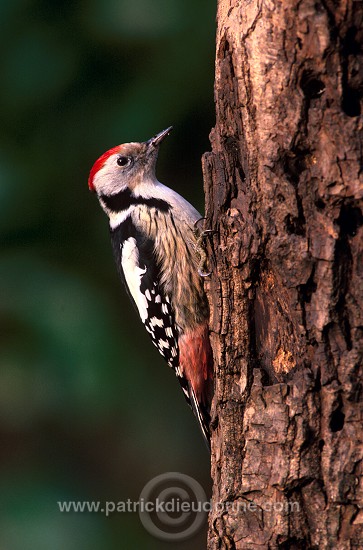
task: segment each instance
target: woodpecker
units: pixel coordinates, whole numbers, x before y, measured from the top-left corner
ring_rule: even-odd
[[[119,274],[153,343],[175,373],[188,403],[194,412],[208,446],[209,440],[210,405],[213,385],[212,372],[212,354],[208,333],[209,309],[198,264],[202,255],[198,252],[200,240],[196,226],[202,216],[189,202],[176,192],[159,182],[154,173],[160,144],[173,128],[169,127],[145,142],[133,142],[119,145],[105,152],[93,165],[88,180],[89,189],[97,194],[101,207],[108,216],[113,252]]]

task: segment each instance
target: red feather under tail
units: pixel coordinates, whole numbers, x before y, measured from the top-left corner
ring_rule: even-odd
[[[179,340],[179,355],[180,369],[183,376],[187,379],[189,387],[189,395],[193,411],[199,423],[204,436],[209,446],[210,434],[209,430],[210,416],[210,409],[213,392],[213,359],[208,332],[208,324],[204,323],[199,326],[193,331],[188,332],[182,335]]]

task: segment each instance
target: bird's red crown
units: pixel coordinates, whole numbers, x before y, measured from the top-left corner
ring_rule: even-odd
[[[121,146],[123,145],[119,145],[117,146],[112,148],[107,151],[100,156],[95,162],[90,172],[88,180],[88,186],[90,190],[94,192],[95,191],[94,182],[94,178],[97,172],[102,168],[109,157],[114,154],[120,151]]]

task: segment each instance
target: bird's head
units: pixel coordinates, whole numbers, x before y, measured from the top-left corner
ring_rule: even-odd
[[[105,152],[94,164],[89,174],[88,185],[90,190],[97,193],[98,197],[107,196],[111,196],[126,190],[134,191],[137,186],[142,182],[147,180],[151,181],[155,179],[155,166],[158,154],[159,145],[163,140],[171,131],[173,127],[169,127],[156,135],[147,141],[139,143],[135,142],[119,145]]]

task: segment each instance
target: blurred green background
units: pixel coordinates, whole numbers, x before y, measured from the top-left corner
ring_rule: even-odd
[[[2,0],[0,4],[1,77],[0,96],[0,220],[2,244],[0,262],[1,301],[0,398],[1,463],[0,482],[0,550],[60,550],[157,549],[168,548],[193,549],[205,547],[206,529],[187,542],[171,544],[154,539],[142,528],[137,514],[116,514],[109,519],[97,514],[59,514],[57,500],[136,500],[146,482],[162,472],[178,471],[195,477],[209,493],[209,458],[201,436],[174,377],[149,340],[118,279],[112,256],[106,218],[87,186],[88,173],[95,159],[111,146],[127,141],[143,141],[171,124],[175,130],[163,144],[158,165],[159,180],[173,187],[203,211],[202,179],[200,157],[209,147],[208,134],[214,123],[213,87],[214,69],[215,2],[205,0],[87,0],[72,2],[64,0]]]

